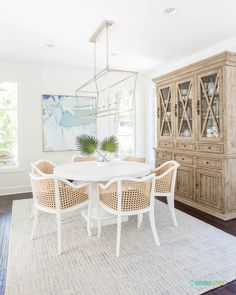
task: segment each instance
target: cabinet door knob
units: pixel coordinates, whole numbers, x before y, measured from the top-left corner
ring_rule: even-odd
[[[196,185],[196,189],[199,189],[199,185],[197,183]]]

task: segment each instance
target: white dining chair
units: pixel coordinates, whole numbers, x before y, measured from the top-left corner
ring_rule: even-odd
[[[116,254],[118,258],[120,251],[121,229],[121,220],[122,216],[126,216],[137,215],[149,212],[150,223],[155,242],[158,247],[160,244],[156,228],[154,214],[154,197],[155,183],[154,174],[145,177],[139,178],[117,178],[110,181],[105,185],[99,184],[99,203],[102,208],[108,212],[117,216],[117,233]],[[101,229],[97,231],[101,233]],[[101,223],[98,224],[101,226]]]
[[[95,161],[98,159],[94,156],[85,156],[77,155],[73,155],[71,159],[71,162],[78,162],[91,161]]]
[[[55,164],[52,162],[51,161],[42,159],[35,162],[31,163],[31,172],[36,176],[44,176],[53,178],[54,174],[54,172]],[[31,212],[30,219],[32,219],[34,215],[33,208],[32,208]]]
[[[171,160],[173,161],[168,161],[158,167],[153,171],[156,175],[155,180],[156,180],[155,185],[155,196],[160,197],[166,197],[167,199],[168,206],[171,214],[174,225],[177,226],[177,221],[175,212],[174,201],[175,190],[177,174],[177,170],[180,165],[177,161]]]
[[[41,176],[53,175],[54,173],[55,164],[52,162],[48,160],[38,160],[38,161],[31,163],[31,169],[32,173],[36,175]]]
[[[62,249],[61,244],[61,225],[62,215],[79,209],[87,205],[88,205],[88,184],[81,186],[77,186],[73,184],[65,179],[59,178],[55,176],[54,178],[49,177],[45,176],[36,176],[31,173],[30,174],[31,183],[33,195],[33,205],[34,215],[33,226],[31,235],[31,239],[34,239],[36,229],[38,221],[38,215],[39,211],[54,214],[56,215],[57,227],[58,250],[58,254],[61,254]]]

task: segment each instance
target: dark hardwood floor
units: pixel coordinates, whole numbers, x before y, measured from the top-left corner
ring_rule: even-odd
[[[31,192],[26,194],[20,194],[8,196],[0,196],[0,295],[3,295],[5,290],[5,284],[7,267],[8,249],[10,235],[11,219],[12,206],[13,200],[18,200],[20,199],[31,198],[32,196]]]
[[[26,193],[24,194],[20,194],[8,196],[0,196],[0,295],[4,295],[7,266],[8,249],[10,233],[11,219],[12,204],[13,200],[23,199],[32,197],[32,193]],[[229,221],[225,222],[207,214],[176,201],[175,204],[176,208],[207,223],[212,225],[232,235],[236,236],[236,219]],[[236,294],[236,280],[224,286],[210,291],[204,294],[211,295],[231,295]],[[161,201],[165,202],[165,199],[160,198]]]

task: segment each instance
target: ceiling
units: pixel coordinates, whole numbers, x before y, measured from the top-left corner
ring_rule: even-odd
[[[236,6],[236,0],[219,1],[213,0],[127,0],[20,0],[0,0],[0,34],[1,38],[0,53],[0,59],[45,64],[69,66],[93,67],[93,45],[87,41],[104,19],[113,20],[115,24],[110,31],[110,41],[111,63],[113,67],[122,67],[140,71],[150,70],[161,64],[182,58],[197,52],[236,35],[236,20],[235,16]],[[163,14],[163,10],[168,7],[178,7],[178,13],[170,15]],[[98,59],[101,67],[103,57],[104,45],[102,41],[98,51]],[[54,48],[47,47],[46,44],[53,44]]]

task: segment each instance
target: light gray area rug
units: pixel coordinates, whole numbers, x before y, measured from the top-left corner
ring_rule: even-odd
[[[115,258],[116,232],[116,225],[103,227],[101,238],[97,238],[94,230],[94,237],[88,238],[85,222],[79,211],[63,223],[63,239],[62,248],[64,252],[61,256],[57,256],[57,241],[55,215],[40,214],[36,240],[30,241],[30,236],[32,221],[29,217],[31,212],[32,200],[26,200],[14,201],[8,263],[6,290],[6,295],[48,295],[65,295],[69,294],[84,295],[147,294],[180,295],[189,294],[201,294],[206,291],[217,287],[221,282],[226,283],[236,278],[236,238],[190,216],[177,210],[177,218],[179,226],[175,228],[172,224],[167,206],[156,200],[156,220],[161,246],[156,248],[151,231],[148,216],[144,216],[144,221],[140,230],[136,228],[136,217],[131,217],[129,221],[122,224],[121,248],[120,257]]]

